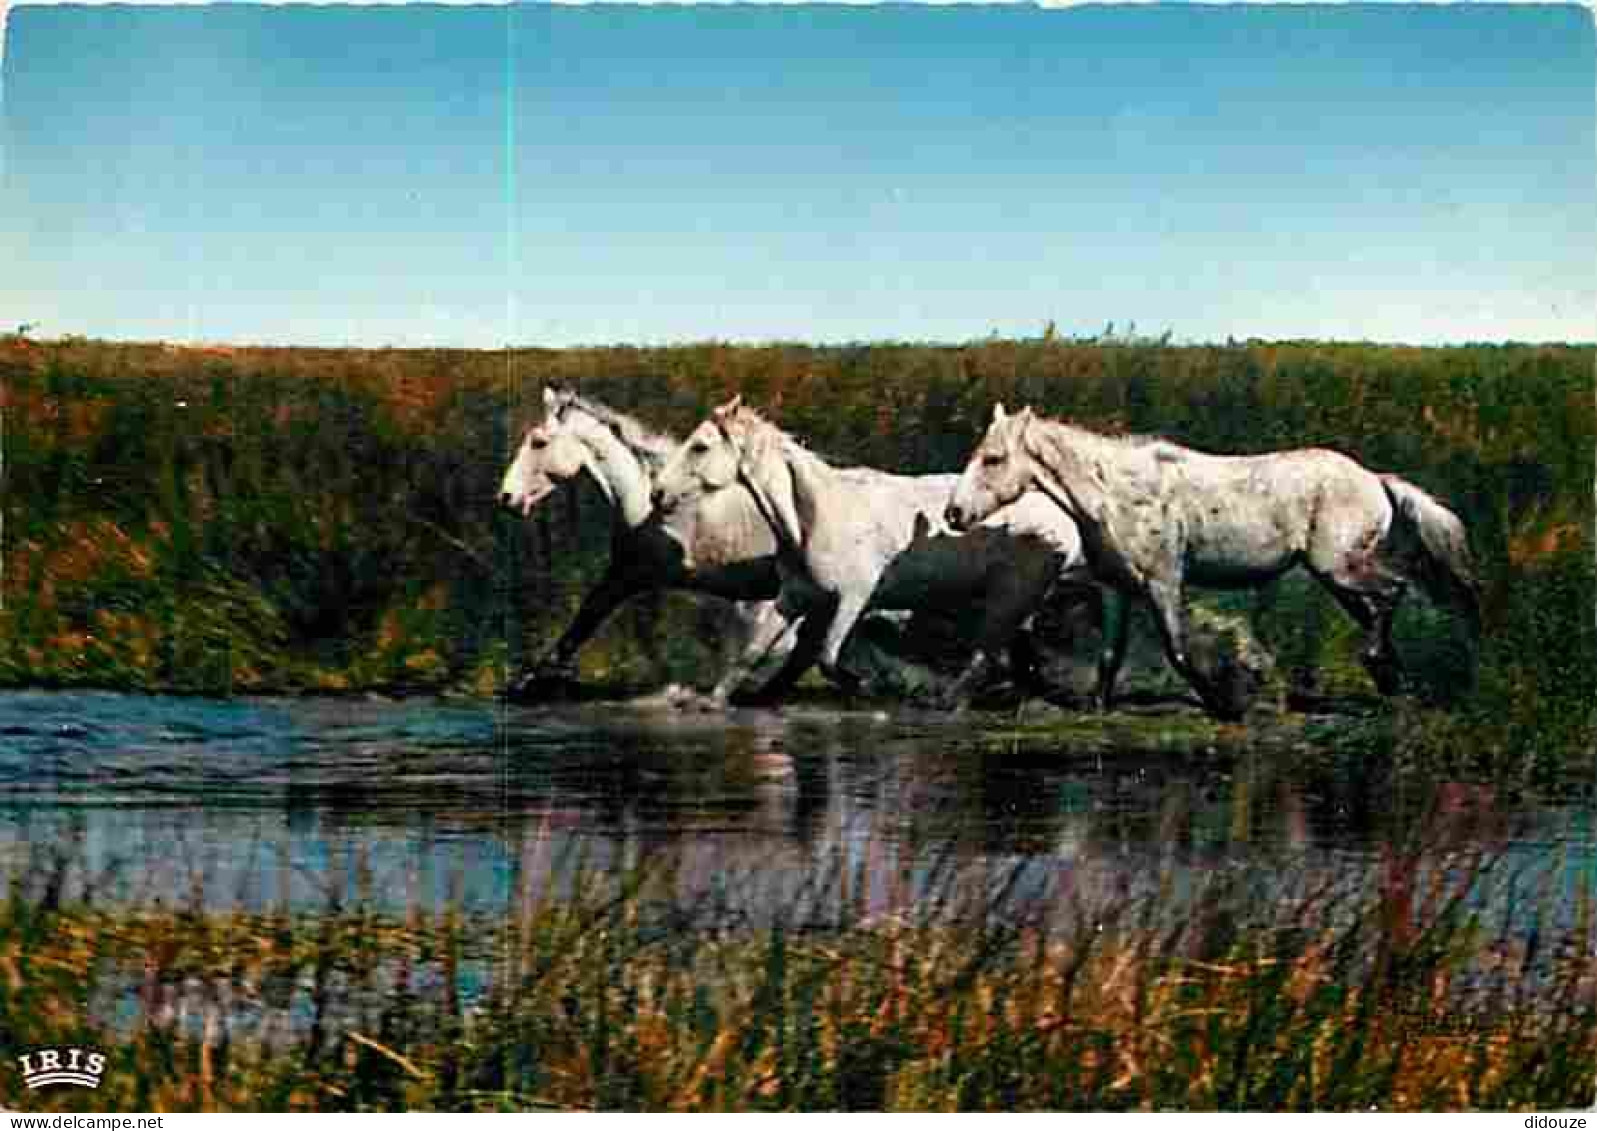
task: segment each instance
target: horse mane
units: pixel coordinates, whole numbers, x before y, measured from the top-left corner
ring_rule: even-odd
[[[1059,418],[1038,415],[1034,418],[1036,422],[1058,427],[1071,436],[1084,437],[1091,443],[1101,443],[1121,448],[1142,451],[1153,448],[1155,458],[1164,461],[1178,460],[1194,450],[1186,447],[1162,435],[1151,433],[1106,433],[1086,428]]]
[[[737,419],[748,422],[751,446],[761,448],[772,445],[790,447],[822,462],[835,470],[846,470],[843,464],[826,454],[814,450],[755,409],[747,405],[741,405],[737,411]]]
[[[621,442],[638,457],[653,472],[663,468],[678,443],[676,439],[647,427],[635,418],[599,402],[574,393],[566,393],[566,407],[576,407],[598,420],[613,431]]]
[[[1098,490],[1125,500],[1157,491],[1156,465],[1182,461],[1190,451],[1161,437],[1141,435],[1106,435],[1057,419],[1035,416],[1027,433],[1025,443],[1035,457],[1060,480],[1091,483]]]
[[[1062,421],[1044,417],[1052,423],[1062,424],[1078,433],[1090,433],[1094,438],[1126,448],[1140,449],[1155,445],[1168,445],[1172,443],[1164,436],[1151,433],[1104,433]]]

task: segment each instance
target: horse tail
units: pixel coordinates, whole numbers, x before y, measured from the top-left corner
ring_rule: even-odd
[[[1425,491],[1396,475],[1382,474],[1380,478],[1399,520],[1414,537],[1421,552],[1417,579],[1433,602],[1451,604],[1465,615],[1472,638],[1478,639],[1481,631],[1479,584],[1475,574],[1472,556],[1463,524],[1457,515]]]

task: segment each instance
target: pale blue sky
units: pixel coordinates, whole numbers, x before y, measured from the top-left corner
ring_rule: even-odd
[[[1426,341],[1597,339],[1597,103],[1592,16],[1575,6],[700,7],[37,7],[12,7],[3,76],[0,325],[38,322],[40,334],[297,344],[497,346],[707,340],[965,340],[990,334],[1093,333],[1110,321],[1192,342],[1251,336]]]

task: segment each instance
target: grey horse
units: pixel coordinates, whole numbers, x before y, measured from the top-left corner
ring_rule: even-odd
[[[1213,456],[1158,438],[1105,436],[1024,410],[1008,416],[1000,404],[947,503],[946,518],[954,528],[969,528],[997,509],[1035,492],[1049,499],[1078,523],[1089,568],[1098,581],[1153,606],[1169,660],[1216,716],[1233,716],[1238,712],[1191,662],[1187,651],[1184,587],[1236,588],[1260,586],[1300,564],[1309,571],[1367,634],[1361,658],[1383,695],[1400,690],[1403,670],[1390,636],[1393,616],[1409,584],[1418,583],[1436,603],[1452,604],[1464,613],[1473,642],[1480,632],[1478,589],[1463,525],[1458,517],[1426,492],[1397,476],[1372,472],[1340,452],[1306,448],[1251,456]],[[1127,615],[1111,629],[1100,665],[1099,703],[1107,709],[1125,650]]]
[[[777,616],[773,600],[781,588],[776,565],[777,542],[747,489],[739,485],[701,496],[695,503],[664,516],[654,514],[650,500],[654,477],[677,442],[649,429],[630,416],[566,390],[545,389],[545,418],[528,430],[502,480],[500,502],[525,516],[553,491],[587,473],[613,507],[611,557],[603,578],[585,597],[576,616],[549,653],[513,684],[512,694],[525,694],[539,683],[576,682],[578,650],[620,605],[641,592],[666,588],[686,589],[715,595],[735,602],[746,640],[759,636],[762,657],[777,653],[760,627]],[[775,696],[804,673],[802,656],[793,658],[759,694]],[[715,694],[727,700],[755,666],[732,665]]]
[[[858,619],[869,609],[968,609],[976,648],[963,672],[943,696],[945,704],[958,705],[985,682],[998,661],[1018,639],[1023,625],[1054,588],[1087,577],[1075,523],[1051,507],[1022,499],[963,536],[950,533],[941,518],[955,475],[902,476],[867,468],[836,468],[734,397],[691,433],[656,478],[654,505],[668,515],[740,482],[749,488],[781,549],[778,561],[782,584],[778,604],[783,616],[824,622],[819,661],[829,679],[847,685],[858,681],[838,663]],[[763,624],[744,657],[754,657],[766,639],[779,639],[783,627],[774,619]]]

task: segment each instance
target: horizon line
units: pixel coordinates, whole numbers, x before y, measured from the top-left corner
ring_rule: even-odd
[[[1013,345],[1095,346],[1188,349],[1297,345],[1348,346],[1436,350],[1490,347],[1597,349],[1597,339],[1464,339],[1427,342],[1369,338],[1351,338],[1227,336],[1225,340],[1163,338],[1158,335],[1092,335],[1016,336],[994,335],[958,340],[892,338],[815,340],[792,338],[752,339],[706,338],[651,342],[588,342],[553,345],[527,342],[489,346],[447,344],[429,345],[382,345],[261,342],[215,339],[107,338],[71,333],[55,337],[39,337],[13,331],[0,335],[0,341],[11,347],[107,346],[161,348],[177,351],[228,353],[247,351],[283,351],[499,354],[508,352],[669,351],[713,347],[754,350],[797,348],[828,350],[891,348],[967,349],[990,344]]]

